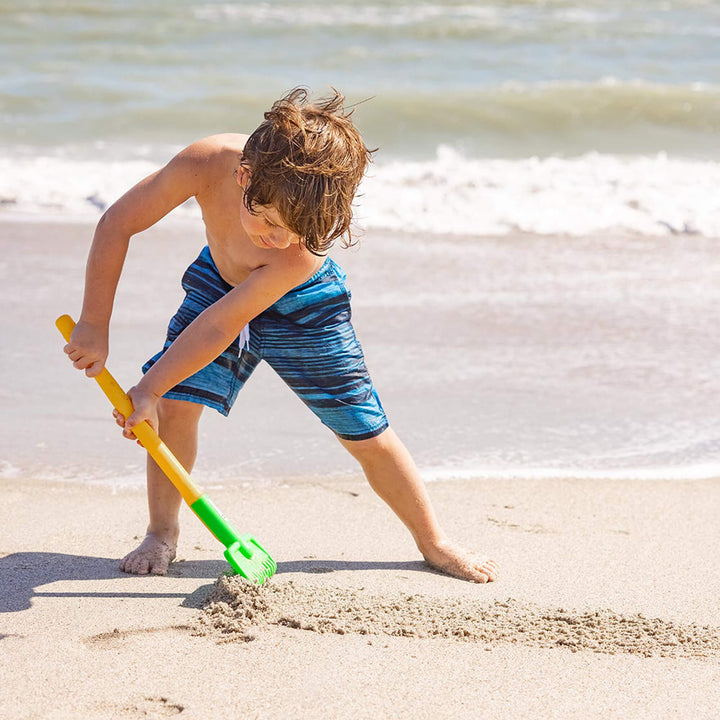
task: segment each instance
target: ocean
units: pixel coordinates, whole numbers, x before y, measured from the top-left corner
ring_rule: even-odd
[[[476,234],[521,231],[580,235],[597,230],[620,229],[646,234],[696,233],[720,236],[720,199],[712,190],[720,184],[720,4],[698,0],[622,0],[463,2],[203,2],[196,0],[53,1],[7,0],[0,2],[0,212],[97,214],[130,186],[194,139],[218,132],[251,132],[272,100],[300,84],[320,95],[333,85],[345,93],[369,145],[380,148],[357,219],[368,227]]]
[[[129,187],[195,139],[218,132],[251,132],[273,100],[299,84],[320,96],[334,86],[345,94],[368,145],[379,148],[357,203],[357,224],[371,238],[388,232],[397,244],[423,235],[425,252],[441,273],[445,256],[478,263],[467,285],[446,278],[394,293],[392,285],[358,301],[358,311],[400,308],[422,326],[422,308],[432,308],[433,317],[465,318],[471,339],[455,347],[466,366],[454,362],[453,381],[486,399],[470,402],[459,432],[433,444],[416,435],[426,477],[524,474],[700,477],[720,475],[719,364],[717,317],[720,304],[720,3],[700,0],[552,0],[488,2],[203,2],[199,0],[47,1],[0,1],[0,220],[93,221]],[[371,349],[378,363],[412,362],[390,338]],[[198,208],[191,202],[174,211],[179,218],[198,219]],[[269,467],[270,448],[248,472],[261,476]],[[403,374],[386,378],[386,388]]]

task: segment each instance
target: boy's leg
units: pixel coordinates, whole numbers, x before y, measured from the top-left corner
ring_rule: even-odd
[[[485,582],[496,579],[497,567],[492,560],[475,560],[468,552],[447,540],[437,521],[424,485],[408,452],[388,425],[385,414],[366,368],[362,351],[351,323],[350,293],[345,286],[345,273],[329,258],[318,273],[305,283],[287,294],[254,321],[254,327],[263,334],[262,353],[264,358],[299,397],[325,425],[334,431],[342,444],[360,463],[372,487],[390,506],[409,529],[418,547],[429,564],[442,571],[467,580]]]
[[[149,513],[149,523],[146,536],[139,546],[120,561],[119,568],[127,573],[166,575],[170,562],[174,559],[179,532],[178,514],[182,499],[175,487],[148,454],[147,463],[147,486]],[[162,398],[159,404],[159,435],[187,471],[191,472],[197,453],[197,434],[198,424],[204,405],[186,401]]]
[[[488,559],[480,560],[459,546],[449,541],[439,525],[423,482],[408,451],[392,429],[389,428],[380,434],[367,440],[352,441],[339,438],[340,442],[360,463],[372,488],[390,507],[409,529],[419,549],[429,564],[439,570],[460,578],[482,583],[495,580],[498,568],[495,562]]]

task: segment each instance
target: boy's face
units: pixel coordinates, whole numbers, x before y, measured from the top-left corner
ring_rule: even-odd
[[[300,237],[285,226],[278,212],[272,205],[264,206],[256,206],[251,213],[242,201],[240,211],[242,227],[255,245],[264,249],[287,249],[291,244],[300,244]],[[235,175],[238,184],[243,190],[249,178],[249,172],[240,165]]]

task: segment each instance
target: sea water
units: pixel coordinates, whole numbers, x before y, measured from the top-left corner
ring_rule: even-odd
[[[334,86],[344,92],[369,146],[379,148],[356,207],[359,226],[411,241],[421,234],[432,257],[413,291],[387,289],[357,300],[359,314],[379,304],[416,324],[465,321],[467,347],[457,342],[444,393],[441,375],[419,365],[390,338],[371,348],[376,364],[406,368],[384,381],[395,386],[426,373],[433,403],[460,414],[452,433],[438,430],[436,443],[417,433],[420,460],[428,476],[531,474],[633,474],[651,477],[718,475],[720,464],[718,349],[720,192],[720,4],[700,0],[451,2],[202,2],[198,0],[49,1],[0,1],[0,218],[95,218],[132,184],[156,169],[191,140],[221,131],[251,132],[272,100],[300,84],[321,95]],[[467,288],[444,269],[455,262],[476,269]],[[267,451],[247,471],[259,475],[275,469]],[[190,202],[175,213],[197,219],[199,209]],[[314,467],[311,452],[300,473]],[[442,279],[430,283],[427,266]]]
[[[96,213],[192,140],[217,132],[253,130],[271,101],[299,84],[321,94],[336,86],[357,106],[356,119],[370,146],[380,148],[357,215],[364,226],[477,234],[522,231],[576,235],[617,228],[648,234],[697,233],[720,236],[718,187],[720,151],[720,4],[701,0],[450,2],[223,2],[145,0],[61,1],[6,0],[0,3],[0,209],[44,213]]]

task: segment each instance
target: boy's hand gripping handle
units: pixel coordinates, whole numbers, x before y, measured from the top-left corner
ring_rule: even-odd
[[[180,463],[162,441],[156,432],[147,422],[143,421],[132,429],[136,437],[177,488],[188,505],[193,505],[203,494]],[[104,369],[94,378],[114,407],[126,418],[132,414],[133,408],[131,400],[107,369]],[[56,320],[56,326],[68,343],[76,323],[69,315],[63,315]]]

